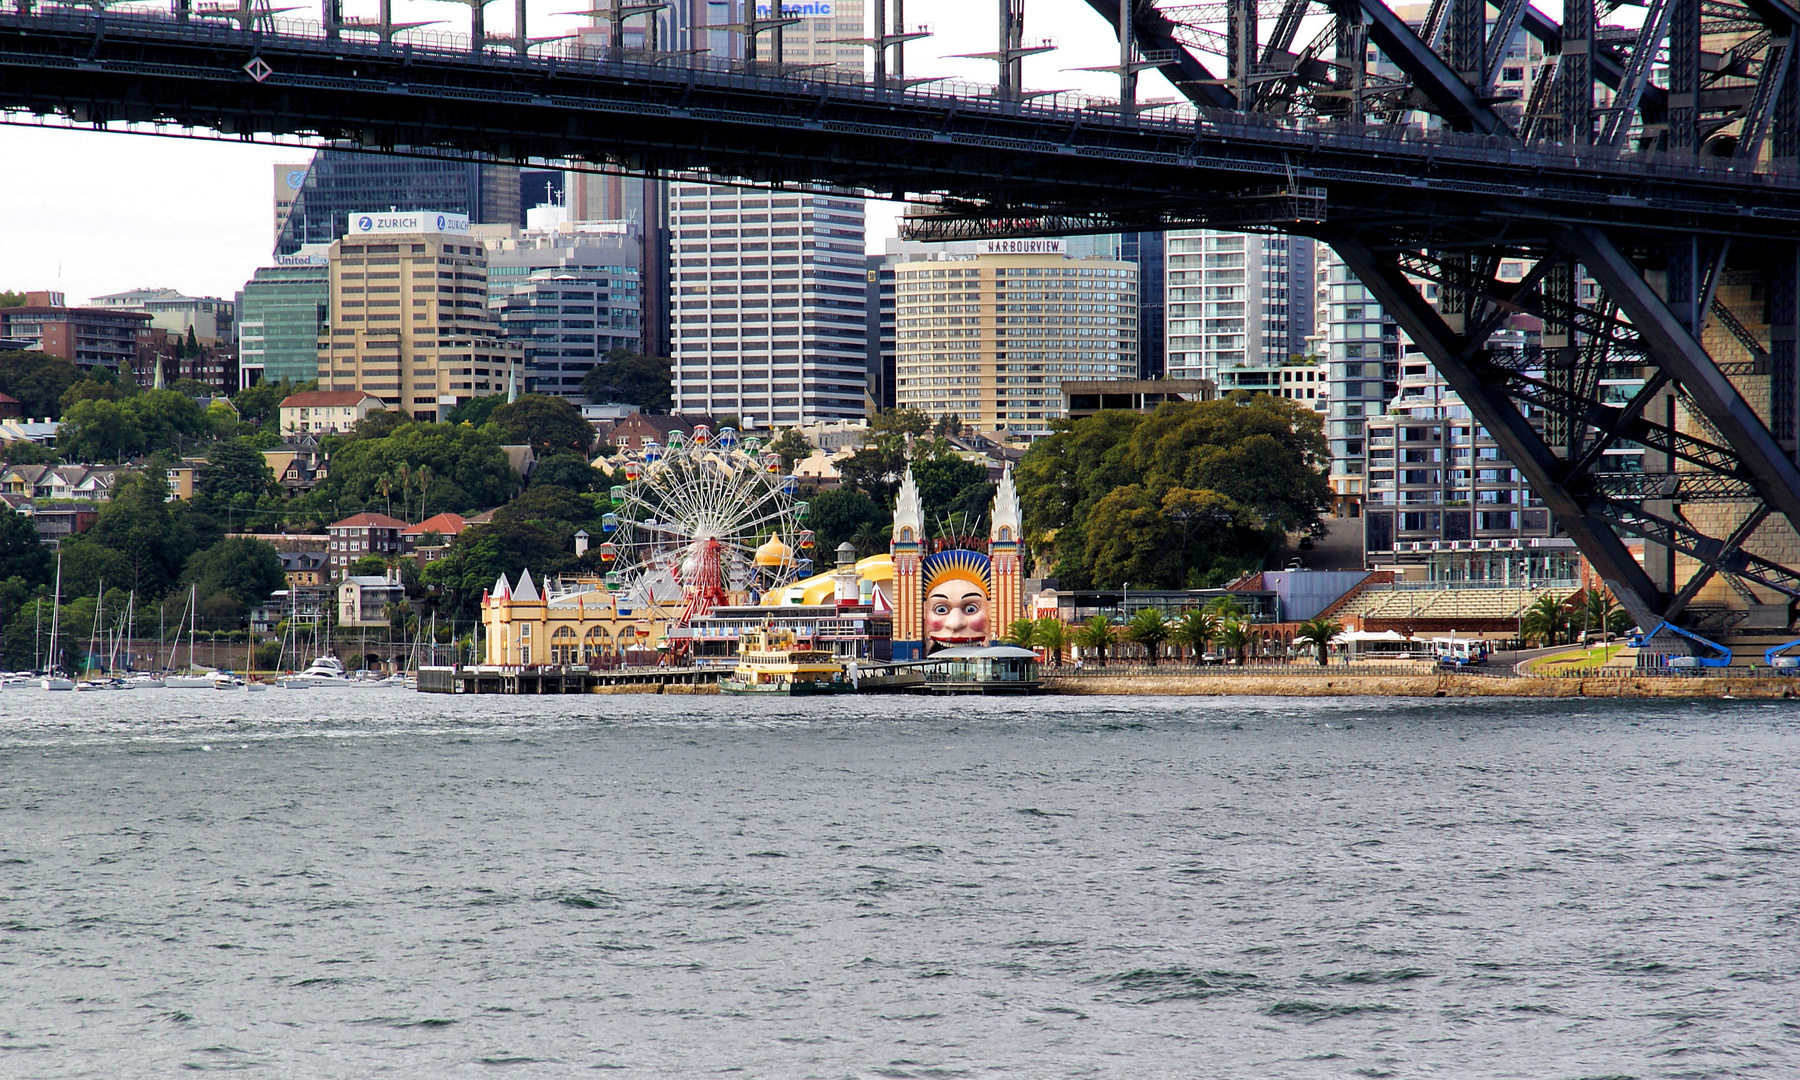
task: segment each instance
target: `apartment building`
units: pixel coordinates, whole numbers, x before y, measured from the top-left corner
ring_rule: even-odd
[[[1209,230],[1185,230],[1166,234],[1166,344],[1164,360],[1169,378],[1218,380],[1221,370],[1235,366],[1274,368],[1307,351],[1307,339],[1313,332],[1312,282],[1315,244],[1305,237],[1250,235]]]
[[[1005,441],[1029,440],[1048,434],[1050,422],[1062,415],[1065,383],[1135,377],[1138,370],[1138,266],[1120,259],[1070,259],[1062,240],[981,241],[985,254],[942,254],[895,264],[895,405],[920,409],[932,415],[954,415],[981,432]]]

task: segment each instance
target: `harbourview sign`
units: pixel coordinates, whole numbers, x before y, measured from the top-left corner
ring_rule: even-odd
[[[1006,254],[1066,254],[1066,241],[1062,239],[997,239],[980,241],[980,253],[989,255]]]

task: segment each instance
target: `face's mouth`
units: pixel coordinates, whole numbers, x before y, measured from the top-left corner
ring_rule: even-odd
[[[932,635],[932,640],[946,642],[977,642],[985,639],[983,635]]]

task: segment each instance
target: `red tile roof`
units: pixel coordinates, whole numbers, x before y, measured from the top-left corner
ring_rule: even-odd
[[[469,527],[469,523],[459,515],[446,512],[432,517],[416,525],[411,526],[404,531],[407,536],[419,536],[429,533],[435,533],[449,537],[458,535]]]
[[[327,528],[358,528],[369,527],[405,530],[409,527],[407,522],[382,514],[365,512],[333,523]]]

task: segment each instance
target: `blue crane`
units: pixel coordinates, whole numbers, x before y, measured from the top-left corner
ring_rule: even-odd
[[[1708,668],[1723,668],[1731,666],[1732,650],[1664,620],[1646,633],[1639,633],[1628,636],[1628,644],[1634,648],[1644,649],[1649,641],[1662,632],[1667,631],[1715,651],[1718,655],[1709,656],[1689,655],[1663,656],[1660,666],[1675,669]]]
[[[1800,645],[1800,638],[1767,649],[1764,654],[1765,660],[1769,667],[1785,674],[1800,674],[1800,656],[1788,656],[1782,654]]]

